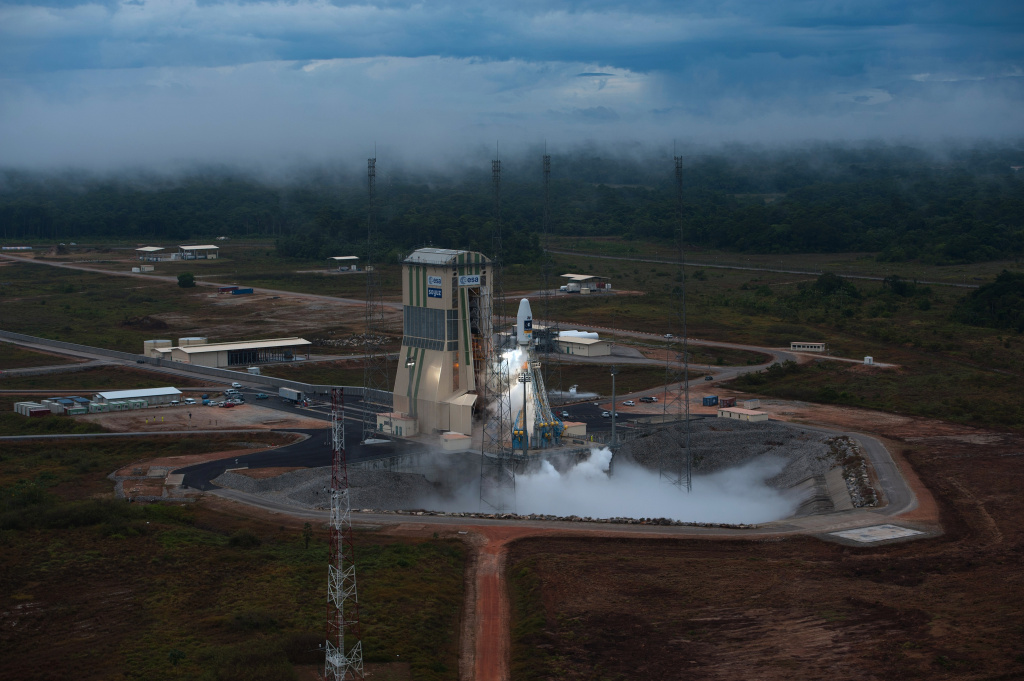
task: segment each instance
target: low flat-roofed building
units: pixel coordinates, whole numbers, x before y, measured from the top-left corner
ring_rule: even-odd
[[[349,256],[332,256],[327,259],[338,268],[339,271],[358,271],[358,265],[359,257],[357,256],[351,255]]]
[[[586,288],[590,291],[607,290],[611,290],[610,277],[606,277],[586,274],[570,274],[559,275],[563,278],[568,279],[568,286],[570,291],[581,291]]]
[[[181,391],[173,387],[130,390],[108,391],[97,393],[92,401],[103,404],[116,401],[137,400],[144,400],[150,405],[165,404],[175,400],[179,400],[181,396]]]
[[[163,247],[148,246],[135,249],[136,253],[138,254],[139,260],[146,261],[156,261],[160,259],[159,252],[166,249]]]
[[[796,342],[791,342],[790,346],[790,350],[794,351],[809,352],[824,352],[826,343]]]
[[[215,245],[180,245],[178,255],[180,260],[213,259],[218,258],[219,251],[219,247]]]
[[[237,366],[248,366],[263,363],[292,361],[296,359],[308,359],[311,342],[301,338],[292,338],[260,340],[239,342],[210,343],[175,347],[170,349],[170,358],[176,361],[195,365],[221,368]],[[153,350],[166,357],[166,348],[154,348]]]
[[[611,342],[605,340],[594,338],[588,338],[559,336],[557,343],[560,352],[570,355],[590,357],[605,356],[611,355]]]
[[[734,407],[729,408],[722,408],[718,410],[718,418],[727,418],[750,422],[759,422],[768,420],[768,413]]]
[[[377,431],[382,434],[393,435],[399,437],[411,437],[418,434],[417,422],[417,418],[398,412],[378,413],[376,417],[377,423]]]

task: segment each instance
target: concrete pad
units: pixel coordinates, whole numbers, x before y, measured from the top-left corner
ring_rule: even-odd
[[[834,536],[861,543],[870,543],[905,538],[926,533],[912,529],[889,524],[885,524],[829,533]]]

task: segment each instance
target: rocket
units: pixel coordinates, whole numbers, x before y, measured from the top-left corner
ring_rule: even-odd
[[[524,298],[520,301],[517,318],[516,335],[520,346],[529,346],[533,337],[533,332],[532,325],[533,323],[531,307],[528,299]]]

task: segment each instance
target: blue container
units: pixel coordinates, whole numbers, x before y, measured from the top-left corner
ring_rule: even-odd
[[[253,288],[239,288],[232,291],[231,292],[232,295],[238,295],[253,294]]]
[[[707,396],[703,397],[703,406],[717,406],[719,403],[719,399],[717,395],[713,395],[711,396]]]

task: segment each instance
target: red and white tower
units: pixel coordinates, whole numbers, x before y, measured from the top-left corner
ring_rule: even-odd
[[[346,681],[350,679],[364,680],[362,650],[359,630],[358,601],[345,446],[344,395],[340,388],[333,388],[332,393],[332,451],[330,558],[328,581],[328,616],[325,667],[325,680],[330,681]]]

